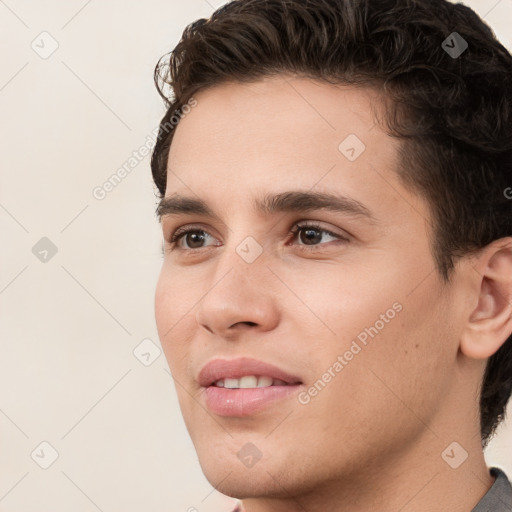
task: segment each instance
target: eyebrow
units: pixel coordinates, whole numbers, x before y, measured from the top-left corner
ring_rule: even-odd
[[[360,202],[347,196],[330,193],[302,191],[297,190],[273,194],[268,194],[254,200],[253,207],[256,211],[266,215],[270,215],[277,212],[311,212],[317,210],[326,210],[361,217],[371,222],[376,222],[376,218],[368,208]],[[222,222],[219,216],[202,199],[180,196],[176,194],[162,199],[155,211],[160,221],[164,216],[183,215],[199,215],[209,217],[218,221]]]

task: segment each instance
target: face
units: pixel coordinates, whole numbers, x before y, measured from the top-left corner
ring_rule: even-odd
[[[453,320],[455,291],[444,284],[435,269],[429,243],[429,208],[425,201],[403,186],[396,175],[398,142],[382,132],[372,113],[380,98],[370,90],[336,86],[284,75],[248,84],[223,84],[196,94],[197,106],[179,122],[169,154],[166,200],[162,218],[165,254],[156,292],[156,318],[159,335],[175,382],[181,410],[205,475],[218,490],[233,497],[276,496],[321,489],[337,478],[354,478],[366,468],[397,457],[425,435],[425,424],[434,421],[452,384],[451,370],[458,348]],[[179,197],[202,201],[208,208],[198,209],[196,204],[175,202]],[[327,206],[326,197],[338,197],[337,207]],[[170,244],[171,237],[191,231]]]

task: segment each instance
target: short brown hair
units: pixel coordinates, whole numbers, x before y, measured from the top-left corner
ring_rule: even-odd
[[[263,77],[287,72],[325,82],[377,87],[392,101],[385,120],[389,135],[402,139],[398,175],[406,186],[428,200],[433,216],[432,253],[440,273],[448,283],[457,258],[478,250],[495,240],[512,235],[512,202],[505,192],[512,184],[512,57],[485,23],[469,7],[442,0],[235,0],[218,9],[209,19],[200,19],[188,25],[174,50],[160,59],[155,70],[155,83],[167,105],[151,160],[152,176],[162,198],[165,194],[168,156],[174,132],[168,130],[169,122],[198,91],[226,82],[254,82]],[[512,335],[488,361],[480,393],[481,445],[486,446],[505,414],[506,405],[512,392]],[[163,91],[170,86],[171,98]],[[460,51],[458,56],[450,48]]]

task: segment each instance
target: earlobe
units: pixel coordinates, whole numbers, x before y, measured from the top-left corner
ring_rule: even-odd
[[[512,334],[512,236],[495,241],[482,250],[473,266],[474,272],[478,273],[479,285],[477,305],[471,313],[461,337],[460,349],[466,356],[476,359],[484,359],[492,356]]]

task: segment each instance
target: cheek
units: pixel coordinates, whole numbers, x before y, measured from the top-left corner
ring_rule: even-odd
[[[293,321],[297,323],[311,335],[311,341],[315,346],[315,351],[329,352],[329,344],[334,351],[348,350],[352,340],[359,338],[361,342],[371,339],[371,335],[379,334],[389,329],[390,325],[396,323],[403,309],[403,294],[397,284],[398,279],[393,272],[393,266],[388,265],[382,273],[376,265],[358,265],[346,260],[341,263],[311,267],[294,275],[283,272],[284,280],[293,284],[294,294],[302,300],[298,303],[294,296],[289,301],[290,306],[296,303]]]
[[[433,274],[418,287],[419,276],[412,272],[407,273],[404,266],[389,263],[384,266],[385,271],[379,273],[379,267],[368,268],[363,272],[330,272],[329,277],[315,280],[315,286],[308,286],[301,280],[294,288],[315,315],[307,315],[299,322],[308,322],[305,331],[310,333],[307,351],[311,366],[310,381],[316,382],[342,357],[343,370],[330,369],[336,376],[329,385],[330,391],[322,393],[316,401],[332,411],[342,395],[351,404],[352,410],[376,410],[383,401],[398,400],[397,409],[403,408],[398,399],[417,404],[419,409],[428,410],[439,397],[446,382],[457,351],[456,336],[451,332],[449,320],[450,305],[441,298],[439,284]],[[425,395],[425,389],[432,390]]]
[[[165,278],[164,272],[162,270],[158,279],[155,292],[154,303],[156,324],[160,340],[162,344],[165,342],[165,334],[172,325],[169,313],[172,309],[171,296],[169,292],[170,291],[169,280]]]
[[[166,338],[178,330],[182,329],[182,321],[188,321],[194,314],[193,305],[197,303],[204,292],[197,277],[186,271],[181,270],[169,262],[164,261],[157,283],[155,293],[155,316],[158,328],[162,343],[166,343]]]
[[[316,345],[312,353],[314,369],[309,380],[311,393],[308,403],[302,407],[305,421],[315,431],[322,431],[324,439],[350,439],[350,444],[341,449],[348,458],[351,451],[362,453],[377,453],[393,443],[407,443],[419,435],[423,427],[422,421],[427,423],[435,415],[445,389],[449,387],[451,351],[449,340],[443,340],[443,333],[447,333],[443,321],[430,310],[428,320],[419,314],[429,309],[428,298],[413,300],[401,297],[402,309],[381,329],[364,331],[366,343],[361,342],[357,335],[344,337],[328,347]],[[358,318],[363,322],[369,321],[368,327],[375,323],[374,314]],[[350,319],[346,318],[347,331],[357,332]],[[343,357],[342,369],[334,366],[339,356]],[[320,444],[314,448],[320,451],[327,449]],[[380,314],[380,305],[372,312]],[[317,354],[322,351],[322,358]]]
[[[366,377],[372,382],[373,396],[379,396],[379,403],[388,403],[396,419],[405,422],[410,422],[410,428],[420,427],[419,418],[427,422],[435,413],[439,403],[443,401],[443,395],[450,386],[453,365],[457,354],[457,339],[450,327],[449,318],[449,305],[436,298],[438,290],[435,283],[424,283],[423,287],[410,294],[400,294],[398,299],[403,308],[368,344],[364,350],[365,354],[361,361],[365,365]]]
[[[190,321],[194,311],[189,311],[191,302],[184,297],[187,288],[184,288],[178,277],[166,269],[164,264],[157,283],[155,293],[155,317],[159,338],[170,368],[174,376],[177,363],[182,360],[184,356],[182,353],[188,345],[187,342],[187,333],[190,333]]]

